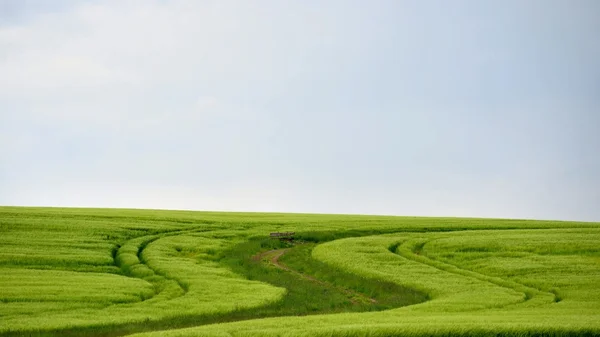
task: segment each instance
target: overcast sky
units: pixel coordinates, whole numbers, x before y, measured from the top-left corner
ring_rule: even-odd
[[[600,2],[595,0],[401,1],[128,1],[0,0],[0,205],[86,206],[220,210],[533,218],[600,221]]]

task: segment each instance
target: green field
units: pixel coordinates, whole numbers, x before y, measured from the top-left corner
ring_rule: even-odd
[[[283,336],[600,336],[600,223],[520,220],[257,213],[225,213],[177,211],[0,207],[0,336]],[[296,232],[293,244],[269,238],[270,232]]]

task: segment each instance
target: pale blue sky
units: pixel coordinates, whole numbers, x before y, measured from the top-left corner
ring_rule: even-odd
[[[0,205],[34,205],[416,215],[560,219],[600,221],[600,4],[596,1],[194,1],[44,1],[0,0]]]

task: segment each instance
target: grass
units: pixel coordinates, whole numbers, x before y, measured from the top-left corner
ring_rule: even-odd
[[[143,331],[148,336],[249,335],[384,336],[397,335],[418,336],[553,336],[600,335],[600,223],[482,219],[206,212],[103,209],[75,209],[0,207],[0,336],[119,336]],[[299,244],[289,245],[267,237],[273,231],[296,231]],[[268,251],[261,260],[254,257]],[[273,263],[273,254],[282,255]]]

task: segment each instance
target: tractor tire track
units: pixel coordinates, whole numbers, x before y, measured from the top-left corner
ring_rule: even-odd
[[[524,294],[524,299],[521,303],[529,301],[536,297],[551,297],[550,303],[560,301],[556,294],[551,292],[547,292],[513,281],[494,276],[490,276],[466,269],[460,267],[454,264],[432,259],[422,254],[422,250],[427,243],[434,239],[425,241],[415,242],[415,240],[410,240],[398,245],[392,245],[391,252],[398,255],[415,262],[423,264],[437,269],[443,271],[489,283]],[[539,305],[546,304],[545,301]]]
[[[136,265],[143,265],[149,269],[153,274],[161,277],[169,281],[174,281],[181,290],[181,294],[177,296],[169,298],[169,300],[184,296],[189,290],[187,284],[176,278],[170,276],[151,267],[145,259],[144,260],[143,254],[148,245],[160,239],[172,236],[182,235],[190,233],[201,232],[206,230],[199,228],[192,228],[194,229],[176,230],[158,234],[135,237],[127,241],[116,249],[113,253],[114,264],[119,267],[125,276],[144,280],[151,275],[139,276],[134,275],[129,268]],[[129,265],[121,263],[119,257],[120,255],[127,246],[127,244],[139,240],[144,240],[137,245],[136,256],[138,263]],[[142,302],[150,300],[160,294],[164,288],[150,297],[142,299]]]

